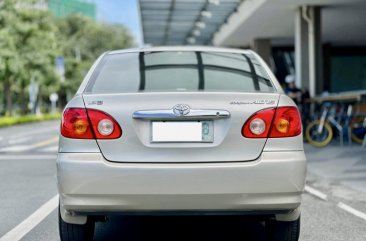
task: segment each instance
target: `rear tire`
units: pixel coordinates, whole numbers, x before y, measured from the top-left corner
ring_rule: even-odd
[[[59,228],[60,240],[63,241],[92,241],[93,239],[94,234],[95,222],[89,219],[88,217],[88,220],[86,224],[82,225],[66,223],[62,218],[60,212],[60,208],[59,211]]]
[[[297,220],[293,221],[284,221],[270,220],[266,221],[266,228],[268,233],[269,239],[269,240],[274,241],[297,241],[299,240],[300,230],[300,216]]]

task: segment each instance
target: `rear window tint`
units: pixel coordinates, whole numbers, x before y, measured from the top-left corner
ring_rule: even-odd
[[[204,64],[208,65],[212,65],[238,69],[250,72],[250,68],[249,64],[244,56],[239,54],[221,53],[211,52],[213,53],[202,53],[202,59]]]
[[[199,83],[198,75],[197,74],[197,70],[189,68],[175,68],[173,69],[168,68],[164,69],[155,69],[147,70],[145,74],[146,81],[145,82],[145,90],[150,91],[172,91],[170,90],[179,91],[192,91],[196,90]]]
[[[245,90],[251,92],[256,90],[252,82],[252,77],[243,75],[239,72],[222,71],[220,70],[207,68],[204,72],[205,76],[206,76],[205,81],[205,89],[208,91],[232,91],[233,89],[238,90]]]
[[[86,88],[86,92],[93,93],[120,93],[143,92],[182,92],[186,91],[231,92],[274,92],[274,88],[265,70],[253,56],[241,54],[213,52],[173,51],[165,52],[141,52],[114,54],[106,55],[96,69]]]

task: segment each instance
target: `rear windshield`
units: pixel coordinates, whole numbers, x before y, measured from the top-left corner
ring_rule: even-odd
[[[214,92],[274,92],[274,88],[266,72],[256,59],[252,55],[229,53],[214,52],[174,51],[167,51],[165,52],[139,52],[115,54],[106,55],[97,68],[87,87],[86,92],[93,93],[116,93],[151,92],[193,92],[197,91]]]

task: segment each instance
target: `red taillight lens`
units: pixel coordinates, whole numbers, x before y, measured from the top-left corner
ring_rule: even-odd
[[[271,138],[284,137],[292,137],[301,134],[302,129],[301,118],[300,114],[297,108],[295,107],[279,107],[276,111],[275,117],[273,123],[269,137]]]
[[[62,119],[61,128],[61,134],[65,137],[77,139],[93,139],[94,137],[92,130],[91,130],[87,114],[86,109],[80,108],[69,108],[64,111]]]
[[[296,107],[280,107],[276,108],[271,108],[258,111],[247,120],[242,129],[242,136],[249,138],[268,138],[289,137],[296,136],[301,133],[301,118],[299,113]]]
[[[111,116],[104,112],[97,110],[91,109],[87,109],[87,112],[93,129],[96,137],[96,139],[115,139],[119,138],[122,134],[122,131],[120,127],[116,121]]]
[[[61,126],[61,133],[64,137],[76,139],[117,139],[122,135],[122,131],[120,127],[116,121],[109,115],[103,112],[98,110],[79,108],[69,108],[64,111]]]
[[[244,125],[242,129],[242,134],[244,137],[251,138],[267,138],[273,118],[275,112],[275,108],[271,108],[267,109],[264,109],[260,111],[257,112],[248,119]]]

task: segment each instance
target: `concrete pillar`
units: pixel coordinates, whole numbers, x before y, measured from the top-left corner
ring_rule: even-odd
[[[323,60],[322,41],[321,32],[322,34],[321,25],[321,7],[309,7],[309,16],[311,20],[309,24],[309,67],[310,81],[311,85],[314,85],[315,89],[315,94],[318,95],[323,92]]]
[[[269,65],[271,65],[272,50],[271,41],[270,39],[255,39],[252,43],[252,44],[251,48],[262,57],[265,62]]]
[[[323,68],[321,28],[321,8],[312,6],[302,6],[297,10],[295,20],[295,44],[296,66],[297,85],[308,89],[312,97],[323,92]]]
[[[325,89],[329,91],[331,90],[331,58],[332,54],[331,53],[332,47],[330,43],[326,43],[328,44],[323,44],[323,92]]]
[[[295,19],[295,59],[296,81],[296,85],[298,88],[310,90],[309,79],[309,59],[308,52],[309,54],[308,41],[308,26],[306,20],[302,16],[302,7],[299,7],[296,12]]]

